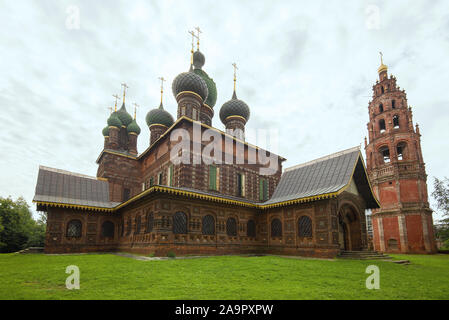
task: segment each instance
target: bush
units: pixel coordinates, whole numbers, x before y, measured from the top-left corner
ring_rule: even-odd
[[[167,257],[171,258],[175,258],[176,256],[176,254],[174,252],[170,251],[167,253]]]
[[[155,253],[151,253],[147,256],[151,257],[155,257]]]
[[[24,199],[20,196],[15,202],[11,197],[5,198],[0,196],[0,252],[15,252],[30,246],[39,247],[44,246],[45,237],[46,219],[45,215],[41,215],[40,219],[37,221],[34,220],[28,205]]]

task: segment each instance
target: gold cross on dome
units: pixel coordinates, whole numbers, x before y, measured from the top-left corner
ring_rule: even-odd
[[[381,52],[379,52],[381,59],[381,65],[383,65],[383,53]]]
[[[134,119],[136,119],[136,111],[138,107],[141,107],[136,103],[135,102],[133,103],[134,107]]]
[[[193,54],[194,48],[194,40],[197,36],[195,35],[194,31],[188,31],[188,32],[192,37],[192,47],[191,51]]]
[[[124,88],[123,91],[123,103],[125,103],[125,101],[126,89],[130,87],[125,83],[123,83],[120,85]]]
[[[118,95],[116,93],[115,95],[111,95],[115,98],[115,111],[117,111],[117,100],[119,100],[120,99]]]
[[[236,70],[238,70],[238,68],[235,62],[231,65],[234,67],[234,92],[236,88]]]
[[[165,81],[164,77],[160,77],[158,78],[161,82],[161,103],[162,105],[163,93],[163,85],[166,80]]]
[[[201,34],[202,32],[199,27],[196,27],[195,29],[197,32],[197,37],[196,35],[197,41],[197,50],[199,50],[200,32]]]

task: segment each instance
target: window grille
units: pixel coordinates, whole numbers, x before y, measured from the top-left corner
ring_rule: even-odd
[[[312,222],[310,217],[306,216],[303,216],[299,219],[298,224],[298,233],[300,237],[312,237]]]
[[[141,230],[141,216],[139,215],[137,215],[135,219],[136,228],[135,229],[135,234],[139,234]]]
[[[80,238],[82,234],[82,224],[80,220],[72,220],[68,223],[67,228],[67,237]]]
[[[215,233],[215,221],[213,216],[211,215],[207,215],[203,217],[202,222],[202,234],[205,235],[214,235]]]
[[[185,213],[181,212],[178,212],[174,214],[173,219],[173,233],[176,234],[187,234],[187,217]]]
[[[237,224],[235,219],[233,218],[228,218],[226,224],[226,232],[228,236],[236,236],[237,234]]]
[[[154,219],[154,214],[150,212],[150,213],[147,214],[146,221],[146,233],[149,233],[153,231]]]
[[[255,237],[256,235],[256,226],[254,220],[249,220],[247,223],[247,236],[250,237]]]
[[[110,221],[106,221],[102,224],[102,228],[101,232],[102,236],[106,238],[113,238],[114,236],[114,223],[113,223]]]
[[[274,237],[282,237],[282,224],[280,220],[278,219],[274,219],[271,224],[271,236]]]

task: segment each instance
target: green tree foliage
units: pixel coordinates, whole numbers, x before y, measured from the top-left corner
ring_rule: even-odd
[[[443,180],[439,180],[438,178],[434,178],[434,190],[432,193],[432,195],[437,202],[437,207],[442,213],[446,217],[435,224],[435,234],[437,238],[443,241],[443,249],[449,249],[449,180],[446,176]]]
[[[14,252],[30,246],[43,246],[44,244],[46,223],[45,222],[45,216],[41,215],[40,219],[36,221],[32,218],[32,214],[26,201],[21,196],[15,201],[10,197],[6,198],[0,197],[0,252]]]

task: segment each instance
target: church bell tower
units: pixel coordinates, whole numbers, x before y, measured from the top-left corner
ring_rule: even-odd
[[[365,139],[365,146],[368,172],[373,189],[382,208],[373,210],[372,216],[374,249],[383,252],[418,253],[432,253],[436,252],[433,228],[432,212],[429,207],[426,181],[427,177],[421,149],[421,137],[418,124],[414,128],[412,116],[412,110],[407,101],[406,93],[397,86],[395,77],[388,74],[388,68],[383,62],[381,53],[381,64],[378,70],[379,78],[373,88],[373,98],[368,107],[369,113],[368,132],[369,142]]]

